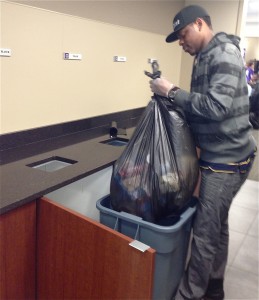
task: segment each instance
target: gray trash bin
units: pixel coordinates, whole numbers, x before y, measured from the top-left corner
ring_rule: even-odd
[[[97,201],[96,206],[100,213],[100,222],[105,225],[120,232],[125,235],[141,242],[156,250],[154,282],[153,289],[153,299],[160,300],[170,300],[175,294],[184,271],[188,249],[193,217],[196,210],[196,199],[192,198],[186,208],[182,210],[180,214],[160,221],[159,224],[152,223],[145,221],[141,218],[134,215],[123,212],[118,212],[110,208],[110,196],[107,196]]]

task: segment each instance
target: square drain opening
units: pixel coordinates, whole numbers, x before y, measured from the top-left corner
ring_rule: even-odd
[[[77,161],[61,157],[55,156],[48,158],[43,160],[32,163],[26,166],[36,169],[41,170],[47,172],[53,172],[61,169],[74,164],[78,162]]]

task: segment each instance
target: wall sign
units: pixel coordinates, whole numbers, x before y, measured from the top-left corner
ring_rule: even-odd
[[[124,56],[114,56],[113,58],[114,62],[126,62],[127,58]]]
[[[65,53],[64,54],[64,59],[67,60],[81,60],[82,58],[82,54]]]
[[[9,57],[11,56],[11,49],[4,48],[0,48],[0,56],[4,56]]]

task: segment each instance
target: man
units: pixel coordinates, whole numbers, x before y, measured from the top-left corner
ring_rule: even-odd
[[[256,145],[251,133],[251,125],[249,121],[249,100],[244,66],[239,47],[239,38],[222,32],[214,35],[209,15],[201,6],[192,5],[184,8],[176,15],[173,21],[174,30],[165,40],[169,43],[178,40],[184,51],[195,57],[194,61],[191,84],[191,93],[176,86],[163,77],[150,81],[151,90],[156,94],[166,97],[176,105],[184,110],[194,136],[197,146],[200,150],[200,158],[201,180],[196,216],[193,227],[193,235],[191,255],[189,263],[177,293],[176,299],[224,299],[223,283],[228,251],[228,213],[232,200],[246,179],[253,162]]]

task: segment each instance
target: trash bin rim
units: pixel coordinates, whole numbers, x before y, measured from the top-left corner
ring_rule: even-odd
[[[180,216],[180,220],[175,224],[171,226],[164,226],[156,224],[146,221],[139,217],[126,213],[122,212],[118,212],[102,205],[102,203],[105,199],[109,197],[111,195],[107,195],[99,199],[96,203],[96,208],[101,212],[104,214],[111,215],[114,217],[130,222],[141,225],[141,227],[143,227],[153,230],[151,231],[155,231],[163,233],[168,233],[178,231],[183,225],[189,221],[190,217],[194,214],[196,210],[196,206],[192,207],[191,206],[186,209]]]

